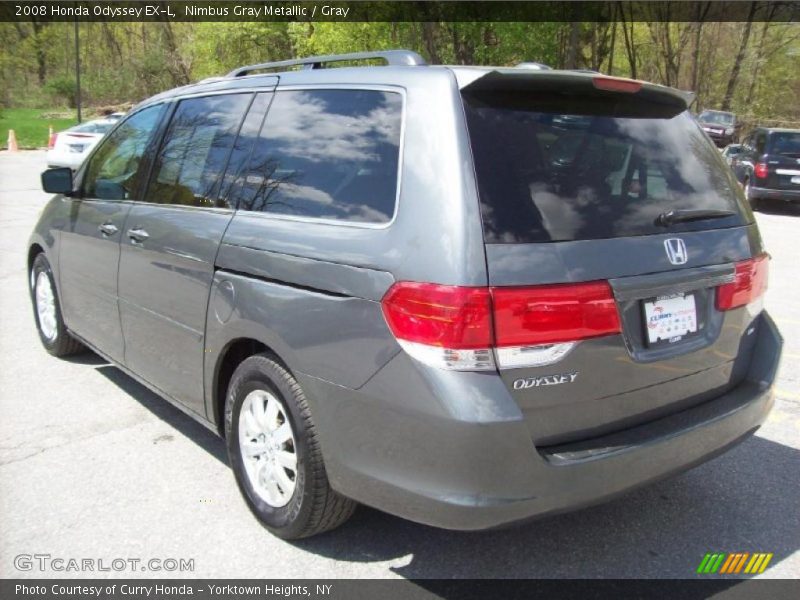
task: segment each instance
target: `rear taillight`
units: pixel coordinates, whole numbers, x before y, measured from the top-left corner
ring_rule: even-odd
[[[49,138],[48,145],[48,149],[53,149],[56,143],[56,142],[58,135],[57,133],[52,133]]]
[[[768,167],[766,163],[760,162],[755,165],[754,169],[754,173],[756,177],[762,179],[768,177]]]
[[[400,282],[393,285],[382,300],[384,316],[391,330],[403,348],[412,356],[421,361],[441,368],[465,370],[480,370],[494,368],[491,352],[492,337],[490,293],[488,288],[462,287],[410,282]]]
[[[475,288],[406,282],[398,282],[391,288],[382,301],[386,321],[403,348],[417,360],[442,368],[465,370],[495,369],[495,357],[501,367],[541,366],[559,361],[579,340],[618,333],[620,329],[619,317],[611,289],[607,282],[520,287]]]
[[[616,333],[621,330],[615,301],[610,286],[607,282],[593,282],[589,283],[540,286],[517,288],[492,288],[494,309],[496,342],[498,346],[536,345],[572,341]]]
[[[747,305],[757,300],[763,295],[767,288],[769,256],[765,254],[736,264],[734,281],[717,287],[716,304],[717,309],[723,311],[730,310]]]

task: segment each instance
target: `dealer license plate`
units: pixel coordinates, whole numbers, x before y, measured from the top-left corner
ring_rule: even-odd
[[[674,296],[660,297],[653,300],[644,302],[645,323],[648,337],[648,342],[652,344],[662,341],[677,341],[686,335],[697,332],[697,314],[694,294],[683,294]]]

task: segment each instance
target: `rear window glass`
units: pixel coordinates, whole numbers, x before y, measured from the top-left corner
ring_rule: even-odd
[[[114,123],[98,121],[91,121],[86,123],[72,127],[68,130],[69,132],[94,133],[105,134],[111,127]]]
[[[480,197],[486,243],[519,243],[580,240],[632,236],[736,226],[745,222],[738,208],[734,179],[725,161],[687,112],[671,118],[627,118],[615,116],[614,101],[570,99],[570,115],[552,112],[558,101],[546,101],[547,111],[541,111],[542,97],[531,107],[517,96],[510,101],[506,95],[485,93],[478,96],[465,95],[466,112]],[[662,212],[678,209],[718,209],[738,211],[734,217],[672,224],[667,230],[655,222]]]
[[[354,222],[383,223],[391,221],[396,203],[402,112],[402,96],[398,93],[367,90],[321,90],[276,91],[260,134],[253,145],[248,166],[233,197],[234,204],[241,210]]]
[[[778,154],[795,157],[800,157],[800,132],[773,132],[770,137],[770,148],[769,152],[773,154]]]

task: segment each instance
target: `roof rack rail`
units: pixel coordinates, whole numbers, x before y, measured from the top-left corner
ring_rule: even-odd
[[[392,50],[308,57],[306,58],[256,64],[240,67],[230,72],[226,77],[239,77],[258,70],[276,69],[301,65],[305,69],[320,69],[324,63],[376,59],[384,59],[389,66],[423,66],[428,63],[417,53],[409,50]]]

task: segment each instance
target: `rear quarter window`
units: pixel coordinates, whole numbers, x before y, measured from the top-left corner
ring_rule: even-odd
[[[552,111],[559,103],[552,98],[544,102],[549,110],[537,110],[540,97],[528,106],[519,96],[511,102],[502,95],[483,94],[477,98],[465,94],[465,105],[479,191],[486,243],[522,243],[581,240],[666,233],[655,221],[662,212],[675,209],[724,209],[738,211],[734,217],[672,225],[670,232],[743,225],[730,169],[687,112],[671,118],[617,117],[613,102],[570,100],[570,115]]]
[[[241,210],[319,219],[364,223],[386,223],[392,219],[396,202],[403,100],[401,93],[372,90],[305,89],[276,91],[263,126],[253,146],[247,166],[232,196],[232,202]]]

